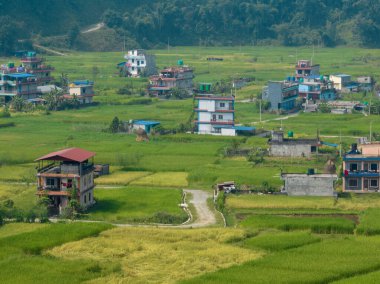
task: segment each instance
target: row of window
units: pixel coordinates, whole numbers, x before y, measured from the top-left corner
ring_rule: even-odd
[[[348,182],[348,186],[351,187],[358,187],[359,181],[358,183],[358,179],[349,179]],[[378,186],[378,179],[370,179],[369,182],[369,186],[373,188],[377,188]],[[364,188],[368,188],[368,180],[364,180]]]
[[[90,191],[89,193],[84,195],[84,204],[87,204],[87,199],[90,204],[92,200],[92,198],[91,200],[92,196]]]
[[[364,163],[364,165],[363,170],[366,171],[370,170],[371,171],[378,171],[378,163]],[[357,163],[350,163],[349,166],[350,171],[357,171],[362,169],[359,169],[359,164]]]

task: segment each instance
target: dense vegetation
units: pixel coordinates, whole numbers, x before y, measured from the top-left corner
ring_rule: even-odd
[[[128,47],[156,47],[168,44],[175,45],[202,45],[277,44],[289,46],[314,45],[334,46],[339,45],[361,45],[367,47],[380,47],[380,20],[377,16],[380,11],[379,1],[363,0],[358,1],[348,0],[339,0],[335,1],[319,0],[304,1],[298,0],[283,0],[279,1],[267,0],[247,0],[243,1],[229,0],[218,1],[210,0],[182,1],[177,0],[143,1],[125,1],[117,0],[103,1],[77,0],[40,1],[36,0],[26,1],[21,0],[9,1],[1,0],[0,5],[0,49],[1,53],[13,51],[19,38],[41,41],[41,36],[64,36],[47,41],[42,40],[43,43],[68,48],[107,50],[121,49],[124,39]],[[84,27],[104,21],[107,27],[90,37],[80,36],[78,27]],[[25,40],[19,47],[25,47]]]

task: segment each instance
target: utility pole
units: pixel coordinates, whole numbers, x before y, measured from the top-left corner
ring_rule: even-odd
[[[339,155],[341,159],[342,155],[342,142],[341,129],[340,131],[340,143],[338,144],[340,144],[339,148],[340,146],[339,151]]]
[[[262,101],[260,98],[259,103],[260,117],[260,124],[262,121]]]
[[[370,121],[370,133],[369,137],[370,135],[369,140],[371,144],[372,141],[372,121]]]

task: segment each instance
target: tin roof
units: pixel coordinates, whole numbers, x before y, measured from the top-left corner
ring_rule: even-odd
[[[159,123],[161,122],[153,121],[137,120],[136,120],[132,122],[134,123],[132,124],[145,125],[149,125],[153,126],[161,124]]]
[[[66,149],[54,152],[51,153],[43,156],[35,160],[36,161],[46,160],[61,161],[72,161],[80,163],[85,161],[94,156],[95,156],[95,153],[79,148],[68,148]]]

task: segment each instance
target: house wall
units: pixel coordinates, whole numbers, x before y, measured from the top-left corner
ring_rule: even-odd
[[[334,196],[334,181],[336,181],[337,177],[336,175],[331,175],[330,177],[323,175],[324,176],[314,175],[308,175],[303,175],[290,176],[284,175],[283,178],[285,182],[285,191],[291,196]]]
[[[209,124],[199,124],[198,127],[198,133],[201,134],[211,134],[212,130],[212,126]]]
[[[229,128],[222,128],[221,131],[221,135],[226,136],[236,136],[236,132],[235,129]]]
[[[282,144],[272,144],[270,145],[269,154],[271,156],[292,157],[307,157],[311,156],[311,145],[309,144],[292,144],[284,143]]]
[[[215,111],[216,105],[215,107],[215,102],[217,101],[213,100],[199,100],[199,103],[198,108],[204,110],[211,111],[211,112]]]

